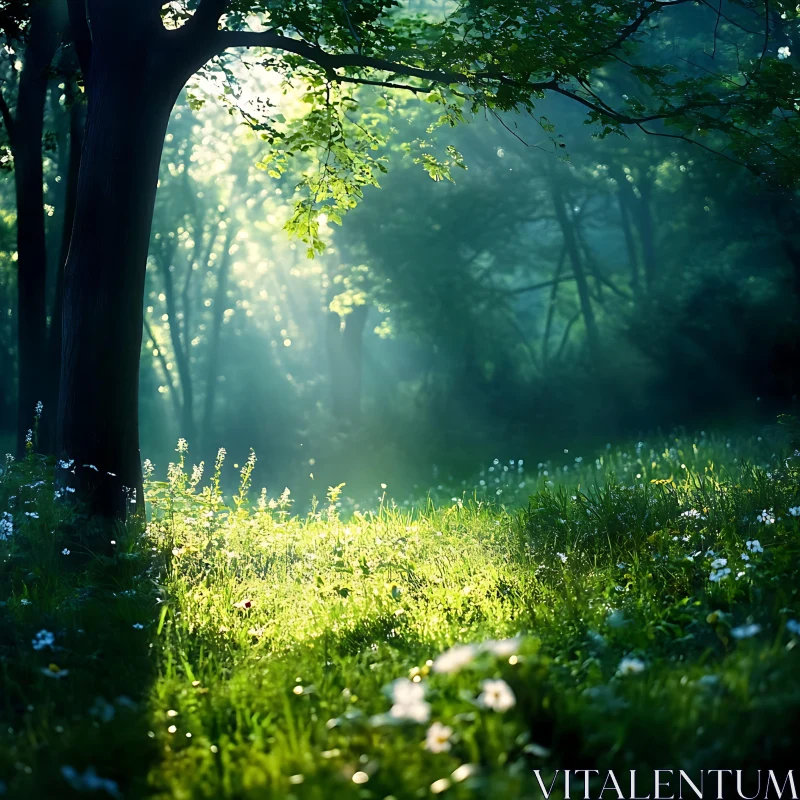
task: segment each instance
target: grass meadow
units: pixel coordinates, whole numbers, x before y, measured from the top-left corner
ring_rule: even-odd
[[[236,493],[224,493],[225,453],[206,469],[193,465],[183,441],[163,482],[146,463],[147,526],[113,529],[114,557],[96,555],[84,544],[80,511],[53,485],[52,466],[34,456],[4,465],[0,494],[0,795],[13,798],[82,797],[343,799],[347,798],[541,798],[533,770],[549,777],[555,769],[788,769],[796,759],[796,732],[800,714],[800,454],[777,429],[754,435],[677,434],[540,463],[497,458],[465,485],[436,488],[422,497],[393,500],[390,487],[376,486],[373,500],[355,505],[341,485],[302,509],[288,492],[259,491],[255,456],[243,464]]]

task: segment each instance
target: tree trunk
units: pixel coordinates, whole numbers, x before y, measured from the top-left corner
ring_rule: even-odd
[[[567,214],[563,190],[558,179],[554,174],[552,181],[552,194],[555,214],[564,238],[564,244],[575,277],[581,311],[586,329],[587,341],[590,358],[595,365],[599,363],[600,352],[598,331],[591,301],[590,291],[580,254],[577,240],[573,226]]]
[[[646,179],[641,182],[639,187],[641,195],[638,202],[636,219],[642,245],[645,277],[645,281],[648,293],[652,293],[656,281],[658,270],[658,260],[651,207],[652,187],[652,181]]]
[[[63,198],[62,227],[50,328],[49,330],[47,368],[49,376],[48,380],[46,405],[51,411],[52,424],[48,425],[48,451],[55,452],[55,423],[59,392],[61,364],[64,280],[64,271],[69,249],[75,210],[75,204],[86,114],[85,105],[80,98],[72,97],[73,93],[68,86],[67,93],[68,103],[71,99],[68,153],[68,161]]]
[[[368,305],[357,305],[343,317],[334,312],[327,312],[327,343],[329,362],[333,413],[335,417],[344,423],[351,424],[358,420],[361,410],[363,363],[363,334],[369,310]]]
[[[546,318],[542,339],[541,350],[542,355],[541,358],[543,367],[546,366],[549,356],[548,348],[560,282],[566,256],[566,247],[562,246],[561,250],[554,274],[553,279],[550,296],[548,303]]]
[[[208,350],[206,390],[203,419],[204,446],[209,447],[216,397],[217,381],[219,373],[219,352],[225,308],[227,304],[227,296],[231,258],[230,251],[236,232],[232,223],[228,225],[216,277],[217,285],[212,308],[213,318]]]
[[[136,31],[93,48],[88,78],[88,114],[78,182],[72,239],[65,270],[58,450],[62,458],[75,461],[76,474],[65,474],[88,500],[92,516],[122,518],[135,509],[129,499],[133,489],[141,502],[141,472],[138,429],[138,384],[146,263],[162,147],[170,112],[183,83],[161,56],[158,36],[137,36]],[[107,14],[134,14],[130,7],[115,5]],[[101,41],[103,20],[93,21],[93,33]]]
[[[631,286],[634,297],[637,302],[640,298],[641,291],[639,277],[639,267],[628,204],[624,195],[621,186],[617,194],[617,198],[623,232],[627,251],[631,280]]]
[[[175,359],[177,364],[181,391],[181,415],[178,420],[180,428],[179,435],[196,444],[194,409],[194,397],[193,384],[190,366],[190,335],[185,326],[181,336],[182,325],[178,317],[178,310],[173,275],[171,271],[176,253],[175,244],[167,247],[156,261],[162,276],[167,308],[169,332]],[[186,265],[191,275],[192,264]],[[184,305],[184,315],[188,314]],[[196,233],[200,237],[202,233]]]
[[[46,371],[45,366],[47,329],[46,296],[47,260],[45,230],[42,149],[45,104],[48,85],[48,70],[61,40],[66,21],[66,7],[57,1],[36,4],[32,13],[30,34],[24,55],[11,141],[14,164],[17,216],[18,288],[18,396],[17,449],[19,454],[24,453],[26,433],[32,426],[36,403],[46,399]]]

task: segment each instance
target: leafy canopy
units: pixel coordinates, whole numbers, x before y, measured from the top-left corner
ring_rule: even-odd
[[[742,164],[758,175],[784,186],[794,186],[800,173],[797,160],[799,84],[789,37],[799,13],[784,0],[769,6],[759,0],[739,0],[712,6],[704,0],[621,0],[518,3],[510,0],[456,0],[449,2],[378,0],[313,0],[266,2],[259,0],[175,0],[162,9],[166,28],[214,26],[218,53],[204,69],[221,80],[222,95],[271,146],[261,165],[278,178],[296,156],[309,162],[300,182],[303,192],[287,228],[308,244],[310,256],[325,249],[319,235],[319,215],[338,223],[386,169],[385,146],[393,128],[388,99],[404,92],[407,99],[392,105],[407,112],[408,97],[422,95],[441,110],[432,128],[455,125],[476,114],[496,118],[512,132],[506,112],[524,113],[536,119],[558,155],[565,147],[551,121],[537,115],[537,102],[549,93],[563,95],[583,106],[596,135],[624,134],[631,125],[654,135],[685,139]],[[246,60],[247,70],[259,68],[279,76],[283,92],[299,92],[308,111],[289,122],[266,98],[254,113],[240,107],[242,71],[233,67],[231,48],[257,48]],[[415,158],[435,180],[449,177],[451,167],[464,165],[459,153],[452,147],[440,152],[429,141],[417,139]]]

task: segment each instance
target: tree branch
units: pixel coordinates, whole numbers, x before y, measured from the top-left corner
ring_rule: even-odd
[[[202,0],[199,6],[193,15],[186,23],[185,27],[187,32],[190,36],[216,34],[218,30],[219,21],[225,12],[229,4],[229,0]]]
[[[84,77],[88,77],[91,62],[92,40],[87,14],[86,0],[67,0],[67,5],[69,17],[69,34],[75,48],[79,65]]]
[[[560,276],[556,278],[526,286],[512,289],[506,291],[506,294],[511,295],[521,294],[546,288],[562,283],[575,280],[575,275],[568,275],[566,276]]]
[[[331,75],[331,79],[338,83],[343,83],[376,86],[409,91],[415,93],[429,93],[433,91],[433,87],[421,87],[387,81],[374,80],[344,76],[334,72]]]
[[[438,83],[472,84],[483,79],[493,79],[498,81],[520,85],[501,73],[488,71],[471,74],[427,69],[404,64],[373,56],[356,53],[331,54],[316,46],[300,40],[285,36],[274,30],[259,32],[223,30],[218,33],[216,43],[220,50],[236,47],[259,47],[279,49],[302,57],[328,70],[348,68],[360,68],[371,69],[428,80]],[[543,82],[524,84],[532,92],[551,88],[556,85],[554,79]]]

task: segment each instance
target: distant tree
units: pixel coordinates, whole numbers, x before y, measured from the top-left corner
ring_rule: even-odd
[[[5,83],[0,92],[0,108],[13,164],[16,191],[18,272],[17,279],[18,367],[17,450],[24,451],[25,431],[32,426],[35,403],[54,397],[48,382],[47,272],[44,196],[43,147],[45,105],[53,59],[64,38],[67,25],[67,8],[64,0],[40,0],[30,4],[3,4],[0,8],[0,31],[7,49],[7,57],[19,49],[19,75],[16,63],[8,70],[15,80]]]

